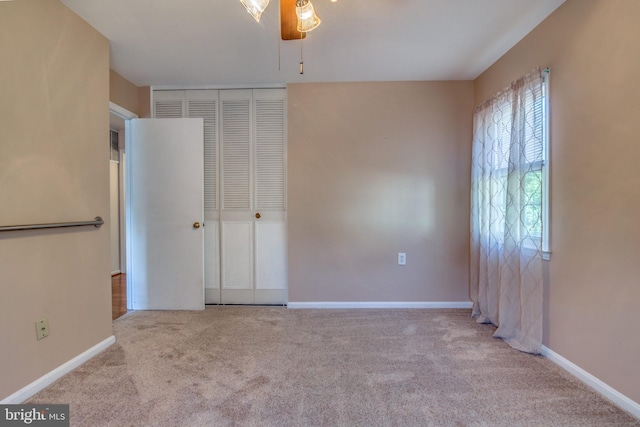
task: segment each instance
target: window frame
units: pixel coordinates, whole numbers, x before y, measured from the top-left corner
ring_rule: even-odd
[[[551,164],[550,147],[551,140],[550,135],[550,68],[546,68],[543,73],[543,89],[544,93],[543,108],[544,125],[543,134],[544,138],[543,151],[544,160],[542,166],[542,258],[546,261],[550,261],[551,254],[550,245],[550,168]]]
[[[541,163],[541,178],[542,182],[541,195],[541,219],[542,223],[541,234],[541,251],[542,259],[549,262],[551,257],[550,242],[550,167],[551,163],[550,154],[550,99],[549,95],[550,81],[550,68],[546,68],[543,72],[543,83],[542,87],[543,95],[542,109],[543,119],[543,159]],[[524,250],[535,250],[534,246],[526,243],[522,245]]]

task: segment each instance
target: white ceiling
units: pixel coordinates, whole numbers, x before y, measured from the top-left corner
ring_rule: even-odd
[[[272,0],[258,24],[246,11],[239,0],[61,0],[111,41],[111,68],[138,86],[180,86],[251,85],[305,82],[435,80],[473,80],[561,4],[565,0],[337,0],[312,0],[322,24],[303,41],[304,75],[299,75],[300,41],[279,41],[279,0]]]

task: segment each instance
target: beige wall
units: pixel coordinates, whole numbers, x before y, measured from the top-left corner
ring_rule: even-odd
[[[115,71],[111,70],[109,72],[110,79],[109,94],[110,101],[120,106],[137,115],[141,118],[151,118],[150,86],[139,87],[123,77]]]
[[[23,0],[12,2],[0,2],[0,115],[2,123],[0,135],[0,225],[88,220],[100,215],[108,222],[99,229],[91,228],[39,231],[0,233],[0,400],[8,396],[112,335],[110,291],[109,216],[109,150],[108,140],[109,114],[109,49],[107,40],[58,1],[46,0]],[[37,342],[34,322],[43,317],[49,318],[50,336]]]
[[[140,118],[151,118],[151,91],[149,86],[138,87],[138,103],[139,109],[137,113]]]
[[[385,83],[293,84],[288,86],[288,205],[289,301],[468,301],[468,280],[470,145],[472,125],[473,82],[403,82]],[[407,252],[407,266],[397,266],[397,252]]]
[[[494,65],[477,79],[475,87],[476,104],[535,66],[551,66],[551,229],[552,258],[548,266],[548,283],[546,292],[545,345],[637,402],[640,402],[640,334],[637,327],[638,305],[640,298],[640,126],[640,58],[638,44],[640,40],[640,2],[636,0],[569,0]]]
[[[110,81],[109,88],[109,100],[119,106],[124,108],[133,113],[138,114],[139,108],[139,98],[138,87],[113,70],[109,70]]]

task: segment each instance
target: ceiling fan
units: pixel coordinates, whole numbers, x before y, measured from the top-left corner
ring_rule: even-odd
[[[282,40],[299,40],[306,37],[306,32],[311,31],[319,26],[321,21],[316,14],[313,6],[310,0],[280,0],[280,15],[281,29],[280,31]],[[250,14],[259,22],[262,13],[268,5],[270,0],[240,0]]]

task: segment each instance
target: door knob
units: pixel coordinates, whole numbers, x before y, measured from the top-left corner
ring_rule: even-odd
[[[256,213],[255,216],[258,220],[261,216],[260,213]]]
[[[198,222],[194,222],[193,227],[195,229],[201,228],[200,227],[200,223]]]

